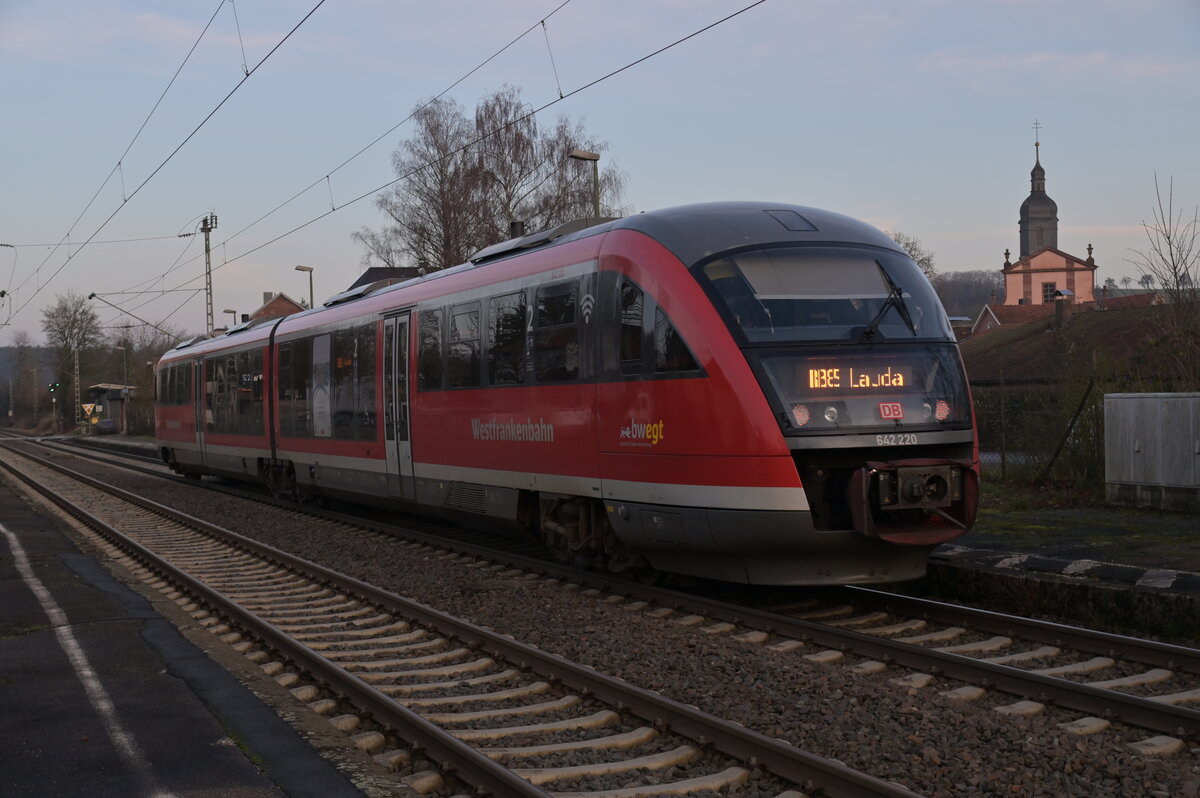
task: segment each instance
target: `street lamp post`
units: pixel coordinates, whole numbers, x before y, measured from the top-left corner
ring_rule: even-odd
[[[127,426],[127,405],[129,393],[128,388],[127,356],[126,347],[122,346],[114,346],[114,349],[118,349],[122,351],[123,373],[123,378],[121,396],[121,434],[126,435],[128,431]]]
[[[584,161],[591,161],[593,168],[593,182],[594,218],[599,219],[600,213],[598,167],[599,153],[576,149],[569,154],[569,158]]]
[[[309,308],[314,307],[313,276],[314,267],[309,266],[297,265],[294,270],[301,272],[307,272],[309,277],[310,299]]]
[[[235,326],[238,320],[237,311],[233,309],[225,309],[221,312],[233,315],[233,320],[230,326]]]

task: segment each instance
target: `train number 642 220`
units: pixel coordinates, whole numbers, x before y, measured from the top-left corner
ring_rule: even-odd
[[[882,434],[876,436],[876,443],[881,446],[904,445],[911,445],[916,443],[916,434]]]

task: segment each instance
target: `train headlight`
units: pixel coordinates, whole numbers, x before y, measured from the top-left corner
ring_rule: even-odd
[[[810,421],[810,412],[806,405],[800,404],[792,405],[792,417],[795,425],[799,427],[805,426]]]
[[[837,423],[839,416],[838,409],[834,406],[830,405],[825,408],[823,416],[826,421],[830,423]]]
[[[925,401],[922,405],[923,412],[925,421],[929,421],[933,417],[934,409],[933,405],[929,401]]]

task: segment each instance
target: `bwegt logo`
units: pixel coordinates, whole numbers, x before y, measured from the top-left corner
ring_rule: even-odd
[[[648,422],[640,423],[631,418],[630,425],[620,427],[620,439],[636,442],[648,441],[650,445],[657,445],[664,437],[664,421],[660,419],[656,422]]]

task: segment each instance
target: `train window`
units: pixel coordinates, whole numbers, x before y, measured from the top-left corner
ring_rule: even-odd
[[[279,423],[281,435],[292,436],[291,428],[292,412],[292,343],[279,344],[277,374],[277,383],[279,410]]]
[[[312,346],[311,368],[309,380],[309,416],[311,420],[311,433],[314,437],[329,438],[332,434],[332,408],[331,404],[332,376],[332,343],[330,334],[322,334],[311,338]]]
[[[311,414],[309,403],[312,366],[312,339],[308,338],[280,344],[279,386],[280,434],[286,437],[312,437]]]
[[[620,339],[620,356],[622,373],[630,376],[642,373],[644,293],[638,286],[628,280],[622,280],[620,287],[621,324]]]
[[[207,431],[212,431],[213,427],[213,409],[215,369],[215,360],[207,359],[203,361],[205,408],[205,427]]]
[[[227,409],[227,377],[228,365],[226,356],[220,356],[205,359],[206,387],[206,429],[211,432],[225,432]]]
[[[654,342],[655,348],[655,371],[659,373],[698,370],[698,364],[680,335],[661,307],[656,307],[655,312]]]
[[[433,390],[443,388],[442,349],[442,320],[445,309],[434,309],[420,311],[418,378],[418,385],[421,390]]]
[[[367,324],[336,331],[333,335],[332,389],[333,395],[332,436],[337,439],[356,440],[373,440],[376,436],[376,404],[375,381],[376,367],[375,324]]]
[[[181,405],[187,403],[185,366],[173,365],[162,370],[160,384],[160,403],[165,404]]]
[[[183,376],[183,366],[166,366],[159,370],[157,402],[161,405],[179,405],[187,403],[186,388],[186,382],[182,383],[184,388],[180,388],[180,381]]]
[[[955,340],[933,288],[913,261],[900,253],[850,247],[794,247],[752,250],[717,258],[703,265],[701,275],[747,340],[753,343],[841,341],[872,341]]]
[[[488,346],[488,379],[492,385],[515,384],[523,383],[525,374],[525,338],[528,308],[524,291],[490,299],[490,322]]]
[[[477,387],[480,382],[480,351],[479,304],[473,304],[452,307],[450,317],[450,341],[448,349],[448,375],[450,388],[469,387]]]
[[[184,366],[173,366],[167,369],[167,383],[166,404],[187,404],[187,376]]]
[[[339,330],[334,332],[332,342],[333,347],[332,366],[332,437],[340,439],[354,439],[354,409],[357,387],[357,341],[352,330]]]
[[[207,361],[212,375],[209,382],[212,387],[209,405],[211,411],[210,428],[214,433],[233,434],[247,434],[251,422],[250,391],[247,371],[249,367],[248,353],[220,355]]]
[[[362,440],[374,440],[377,436],[377,422],[378,418],[376,385],[377,367],[377,324],[373,322],[357,328],[359,356],[357,414],[357,439]]]
[[[534,374],[537,382],[559,382],[577,379],[579,368],[579,334],[576,322],[576,312],[578,284],[574,281],[537,288],[536,327],[534,334]]]
[[[231,375],[229,386],[232,393],[230,404],[233,410],[233,414],[229,422],[229,431],[247,435],[261,435],[263,431],[262,361],[261,350],[252,350],[236,354],[236,369]]]

